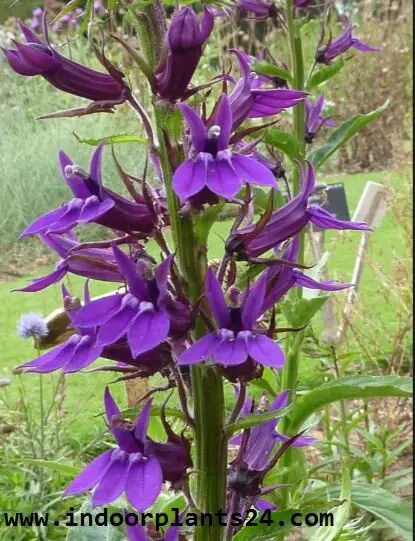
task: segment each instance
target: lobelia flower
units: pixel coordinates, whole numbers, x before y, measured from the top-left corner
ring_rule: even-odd
[[[176,170],[173,177],[173,188],[182,202],[197,194],[207,191],[229,200],[238,193],[244,181],[251,183],[277,188],[276,180],[269,169],[254,159],[241,153],[235,152],[228,148],[232,126],[232,112],[227,96],[222,93],[216,112],[213,125],[208,129],[199,116],[192,108],[185,104],[178,105],[190,130],[195,157],[185,160]]]
[[[173,101],[186,97],[188,86],[202,56],[202,47],[211,34],[214,23],[214,17],[208,8],[204,8],[201,24],[192,7],[187,6],[179,9],[173,17],[168,30],[165,47],[160,61],[155,71],[156,85],[156,92],[162,98]]]
[[[48,234],[40,234],[41,238],[46,245],[58,254],[61,258],[52,272],[40,278],[33,279],[30,284],[22,288],[17,289],[17,291],[30,292],[36,292],[44,289],[58,282],[65,277],[68,272],[72,273],[76,275],[96,280],[114,282],[124,282],[124,277],[119,271],[113,253],[112,249],[104,248],[77,248],[82,245],[76,240],[76,235],[64,236],[50,233]]]
[[[290,446],[303,447],[314,443],[316,439],[312,437],[296,437],[294,440],[275,431],[280,418],[276,417],[273,419],[254,426],[240,435],[233,438],[230,443],[240,446],[237,458],[231,463],[231,467],[228,473],[228,485],[231,490],[237,490],[243,498],[249,497],[254,499],[254,504],[256,508],[262,511],[266,509],[275,509],[276,506],[265,500],[259,498],[262,492],[268,493],[267,489],[261,488],[265,475],[276,464],[277,450],[281,444],[290,442]],[[288,401],[288,392],[284,391],[277,396],[266,410],[266,412],[278,411],[286,406]],[[253,403],[248,397],[245,401],[240,418],[252,413]],[[258,414],[264,413],[264,409],[259,408],[253,413]]]
[[[240,259],[257,257],[299,233],[309,222],[323,229],[354,230],[372,231],[366,223],[339,220],[327,211],[316,205],[308,205],[308,199],[315,185],[315,173],[311,162],[306,161],[305,168],[300,164],[301,192],[282,207],[273,212],[265,225],[252,224],[233,233],[228,240],[226,247],[229,254],[236,253]]]
[[[64,233],[70,230],[78,224],[94,222],[109,228],[127,233],[137,233],[146,236],[152,232],[159,219],[153,209],[149,207],[144,197],[140,197],[136,202],[132,202],[104,187],[102,183],[102,154],[105,142],[102,142],[93,153],[90,163],[90,170],[89,175],[79,169],[63,151],[59,152],[60,167],[63,177],[75,197],[57,209],[49,212],[38,218],[23,231],[19,238],[29,235],[44,233]]]
[[[210,358],[219,365],[232,368],[236,366],[242,366],[242,375],[244,375],[244,364],[248,361],[275,368],[280,370],[284,363],[284,353],[278,344],[268,337],[256,330],[256,321],[263,313],[261,309],[264,300],[266,283],[263,275],[259,280],[254,288],[247,292],[242,306],[238,306],[238,300],[228,307],[221,287],[211,267],[206,274],[206,293],[212,314],[218,326],[218,330],[208,334],[196,342],[181,354],[178,361],[180,365],[195,364]]]
[[[307,143],[311,143],[318,132],[323,125],[331,127],[335,127],[336,125],[332,120],[322,117],[321,114],[323,110],[325,101],[324,95],[322,93],[316,101],[314,107],[307,99],[305,102],[305,140]]]
[[[163,481],[163,475],[160,463],[148,447],[149,440],[147,434],[150,417],[151,399],[147,402],[139,414],[134,425],[123,419],[119,410],[107,387],[104,398],[107,421],[110,429],[117,443],[117,447],[108,450],[97,457],[81,472],[64,492],[64,496],[79,494],[96,487],[92,499],[92,507],[110,504],[124,493],[129,503],[140,512],[151,506],[160,494]]]
[[[21,75],[26,76],[40,75],[58,89],[80,97],[86,98],[104,106],[110,107],[124,102],[130,91],[123,81],[124,75],[108,63],[109,73],[105,74],[81,65],[59,54],[51,45],[48,40],[46,20],[44,15],[43,24],[43,31],[46,45],[27,27],[19,21],[19,26],[27,43],[14,41],[16,49],[2,49],[11,68]]]
[[[288,108],[293,107],[306,98],[307,92],[288,89],[266,89],[260,88],[264,83],[264,78],[251,71],[248,58],[246,54],[240,51],[232,49],[238,60],[241,74],[241,78],[236,84],[228,98],[232,112],[232,130],[236,129],[246,118],[262,118],[275,115]]]
[[[333,39],[330,38],[329,42],[323,47],[318,48],[315,56],[316,62],[329,65],[339,56],[351,48],[364,52],[378,52],[380,49],[367,44],[357,38],[354,38],[352,34],[355,27],[354,25],[350,24],[346,18],[344,18],[344,30],[339,36]]]
[[[97,332],[95,328],[81,329],[75,328],[73,333],[61,344],[34,360],[23,363],[15,369],[19,371],[23,369],[28,372],[47,373],[60,369],[64,373],[71,373],[79,371],[93,363],[97,358],[102,357],[130,364],[135,364],[128,347],[121,341],[112,344],[106,347],[97,343]],[[64,304],[69,305],[72,298],[64,286],[62,288],[64,300]],[[88,287],[86,284],[84,296],[84,304],[87,305],[90,301]],[[67,312],[72,322],[76,313],[75,309],[68,309]]]
[[[165,305],[168,294],[167,287],[168,275],[172,261],[172,256],[167,257],[155,270],[154,276],[145,277],[151,270],[144,266],[144,262],[140,261],[140,268],[130,257],[114,244],[113,251],[119,270],[124,276],[127,286],[127,290],[92,301],[82,308],[75,316],[73,322],[74,326],[84,329],[99,327],[97,335],[97,342],[101,347],[115,342],[126,335],[130,346],[133,358],[156,347],[166,339],[170,329],[170,317]]]
[[[351,287],[352,284],[340,284],[330,280],[319,282],[308,276],[298,269],[282,264],[274,264],[265,271],[266,281],[266,292],[262,308],[264,312],[270,309],[293,287],[305,287],[309,289],[316,289],[324,291],[338,291]],[[299,236],[297,235],[283,253],[281,257],[286,261],[295,262],[298,256],[299,250]]]

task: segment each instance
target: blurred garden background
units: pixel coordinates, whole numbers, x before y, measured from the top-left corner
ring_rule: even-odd
[[[11,373],[16,365],[37,355],[32,343],[17,336],[16,326],[22,313],[33,312],[46,316],[61,305],[61,293],[58,284],[35,295],[11,291],[24,286],[29,279],[48,273],[56,263],[37,239],[16,240],[23,229],[41,214],[65,201],[68,192],[58,170],[57,153],[60,148],[85,169],[96,141],[113,134],[142,135],[133,112],[124,104],[115,113],[78,118],[36,120],[42,115],[80,105],[84,100],[56,91],[39,77],[19,78],[0,55],[0,231],[0,511],[15,510],[24,512],[52,510],[56,516],[63,517],[70,504],[61,500],[61,492],[71,475],[106,446],[106,428],[102,418],[101,392],[104,384],[115,380],[112,374],[25,376]],[[340,16],[347,12],[359,27],[359,37],[382,48],[381,54],[359,55],[349,64],[347,57],[339,75],[319,88],[327,99],[327,115],[339,125],[354,115],[370,112],[390,100],[385,112],[367,126],[325,165],[316,181],[327,184],[343,183],[351,217],[369,180],[384,185],[387,195],[386,215],[370,237],[357,299],[343,344],[336,352],[324,339],[324,321],[320,316],[309,330],[302,357],[299,388],[308,388],[336,376],[334,365],[344,375],[411,375],[412,343],[412,4],[409,0],[346,0],[336,2],[333,23],[341,27]],[[407,504],[411,490],[411,408],[408,399],[380,399],[369,403],[348,403],[346,413],[350,420],[350,452],[356,471],[376,486],[376,506],[356,504],[356,524],[350,526],[350,539],[408,539]],[[287,53],[280,48],[279,29],[267,22],[228,20],[225,16],[216,31],[216,47],[209,45],[197,73],[216,75],[222,66],[216,52],[237,46],[256,56],[265,46],[271,57],[283,61]],[[330,232],[325,241],[325,260],[332,278],[350,282],[360,241],[360,233]],[[32,11],[44,5],[38,0],[0,0],[0,45],[7,48],[18,34],[16,18],[34,22]],[[92,64],[87,29],[79,35],[63,22],[50,35],[65,54],[85,64]],[[144,167],[144,153],[139,142],[113,145],[118,158],[126,171],[140,178]],[[0,540],[64,539],[64,529],[19,528],[11,535],[0,528]],[[144,81],[131,68],[130,61],[115,42],[107,41],[112,61],[125,69],[145,105]],[[312,58],[321,28],[313,16],[323,9],[319,0],[313,0],[305,35],[305,54]],[[209,259],[219,257],[231,221],[226,213],[215,226]],[[105,152],[104,184],[122,191],[123,186],[117,174],[110,151]],[[341,324],[347,293],[340,292],[331,297],[336,324]],[[336,448],[323,442],[316,453],[316,460],[326,460],[328,467]],[[81,295],[83,281],[72,275],[64,280],[72,294]],[[103,282],[91,284],[94,296],[110,290]],[[106,5],[95,2],[96,18],[107,18]],[[64,6],[63,2],[47,0],[47,8],[58,13]],[[256,24],[257,40],[248,38],[247,26]],[[123,33],[115,16],[109,22],[113,30]],[[340,419],[340,410],[335,406],[326,414]],[[321,429],[324,417],[315,426],[316,435]],[[81,15],[84,2],[75,3]],[[80,239],[89,240],[84,231],[80,231]],[[100,226],[93,227],[95,239]]]

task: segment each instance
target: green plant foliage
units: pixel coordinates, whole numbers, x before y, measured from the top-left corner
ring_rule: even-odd
[[[309,91],[313,90],[330,79],[335,75],[340,72],[343,68],[345,63],[343,59],[344,58],[340,58],[332,64],[321,68],[313,74],[306,85],[306,89]]]

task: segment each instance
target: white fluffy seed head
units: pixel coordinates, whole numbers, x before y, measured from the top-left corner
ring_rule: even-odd
[[[23,315],[22,315],[17,325],[17,332],[20,337],[25,338],[31,338],[29,337],[38,338],[48,335],[48,327],[46,322],[42,316],[38,314],[32,313],[28,313]]]

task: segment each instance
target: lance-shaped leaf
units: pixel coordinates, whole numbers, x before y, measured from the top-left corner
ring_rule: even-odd
[[[331,134],[326,144],[316,149],[309,154],[308,158],[312,163],[316,170],[343,145],[353,137],[357,133],[369,123],[377,119],[382,112],[389,106],[389,99],[383,105],[369,113],[365,114],[359,114],[353,117],[344,123]]]
[[[310,91],[316,88],[328,80],[341,71],[345,63],[343,58],[339,58],[337,61],[330,65],[321,68],[312,75],[307,84],[306,89]]]
[[[235,423],[230,424],[226,429],[226,434],[229,438],[235,433],[240,431],[260,424],[268,421],[273,420],[276,418],[280,419],[289,413],[293,408],[292,404],[287,407],[267,412],[260,414],[256,414],[248,415],[239,421]]]
[[[297,328],[306,326],[325,303],[329,296],[324,294],[312,298],[302,299],[294,301],[288,299],[283,302],[282,307],[282,311],[288,322],[291,326]]]
[[[94,139],[90,138],[82,138],[78,136],[74,131],[73,134],[78,141],[78,142],[86,144],[93,146],[98,146],[101,142],[105,141],[105,144],[130,143],[136,143],[147,144],[147,140],[145,137],[138,134],[115,134],[108,136]]]
[[[314,413],[326,405],[340,400],[381,397],[389,396],[402,397],[408,397],[412,396],[412,379],[408,377],[390,376],[347,376],[323,384],[314,388],[306,394],[298,398],[293,411],[290,416],[290,430],[294,433],[299,430],[306,420]]]
[[[290,133],[279,130],[275,128],[270,128],[267,132],[264,139],[265,143],[280,150],[292,161],[301,159],[301,151],[299,142],[297,137]]]
[[[290,83],[292,82],[292,77],[289,71],[272,64],[266,63],[253,63],[251,67],[253,71],[262,74],[268,75],[272,77],[277,77],[286,81]]]

